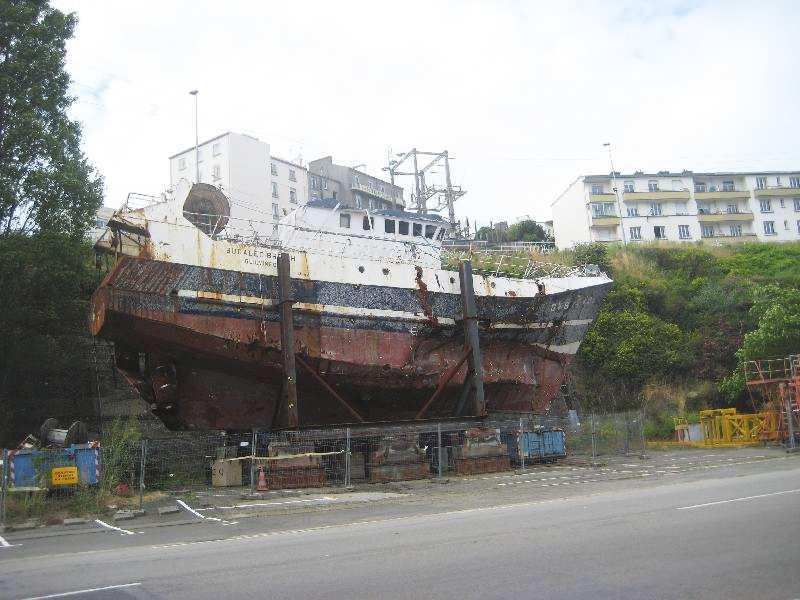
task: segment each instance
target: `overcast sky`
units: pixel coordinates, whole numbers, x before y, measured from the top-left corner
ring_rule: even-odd
[[[83,123],[85,152],[106,179],[106,204],[119,207],[128,191],[158,193],[169,183],[168,156],[194,143],[194,114],[189,89],[199,88],[200,140],[229,130],[251,134],[271,144],[273,155],[307,161],[330,153],[341,164],[367,163],[366,171],[379,176],[388,151],[448,149],[453,157],[454,182],[469,191],[457,204],[457,215],[484,223],[527,215],[549,219],[549,203],[580,174],[610,171],[603,142],[613,142],[616,167],[621,170],[743,170],[800,168],[800,58],[800,3],[791,1],[535,2],[404,1],[400,2],[255,2],[185,1],[134,2],[57,0],[55,6],[79,14],[76,38],[69,44],[67,67],[73,79],[74,116]]]

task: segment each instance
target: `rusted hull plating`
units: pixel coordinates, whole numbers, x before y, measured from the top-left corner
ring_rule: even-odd
[[[238,301],[219,291],[229,273],[141,259],[122,259],[95,293],[92,302],[92,331],[115,342],[117,365],[167,426],[174,429],[223,429],[280,428],[286,426],[280,403],[283,378],[275,284],[271,280],[258,281],[264,295],[261,305]],[[300,281],[294,295],[302,302],[294,312],[295,352],[368,422],[412,421],[437,387],[443,373],[464,356],[464,338],[452,300],[410,289],[419,302],[406,312],[421,318],[387,317],[381,310],[381,298],[368,298],[363,289],[343,292],[338,305],[317,302],[326,291],[324,282]],[[480,335],[488,412],[545,412],[558,391],[567,365],[608,287],[597,286],[569,292],[570,297],[514,299],[521,307],[506,303],[496,309],[519,322],[522,314],[530,322],[516,328],[493,326],[491,298],[479,304]],[[321,383],[298,367],[298,404],[301,427],[353,423],[354,417]],[[462,366],[425,413],[428,419],[475,416],[455,413],[467,366]]]

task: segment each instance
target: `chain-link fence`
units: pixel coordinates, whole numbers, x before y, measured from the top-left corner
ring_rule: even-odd
[[[417,479],[499,472],[574,455],[589,459],[611,454],[643,454],[646,446],[641,413],[630,413],[524,417],[518,419],[475,422],[450,422],[374,427],[332,428],[296,431],[221,433],[170,433],[142,439],[135,423],[115,423],[105,431],[102,441],[61,449],[42,450],[32,449],[4,451],[0,517],[10,522],[32,517],[49,519],[121,509],[136,510],[168,494],[190,494],[225,488],[246,493],[292,489],[343,487]]]

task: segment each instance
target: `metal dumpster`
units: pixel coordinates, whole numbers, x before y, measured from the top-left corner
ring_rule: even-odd
[[[503,435],[504,441],[507,445],[510,458],[515,462],[519,462],[522,456],[528,461],[552,462],[561,457],[566,456],[565,435],[563,429],[553,428],[545,428],[527,432],[510,432]]]
[[[7,452],[9,481],[10,487],[23,488],[51,488],[79,484],[96,485],[100,476],[100,442],[92,442],[87,444],[77,444],[55,449],[29,449],[11,450]]]

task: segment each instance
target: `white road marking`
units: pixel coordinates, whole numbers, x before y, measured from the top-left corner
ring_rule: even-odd
[[[89,593],[114,589],[119,589],[140,586],[142,582],[135,582],[133,583],[123,584],[100,587],[53,594],[26,598],[22,600],[42,600],[52,598],[57,598]]]
[[[0,547],[11,547],[11,544],[1,536],[0,537]]]
[[[794,493],[800,493],[800,489],[795,489],[791,490],[788,490],[751,496],[711,502],[688,506],[681,507],[677,507],[677,510],[685,510],[698,508],[722,504],[749,500],[779,495]]]
[[[224,525],[232,525],[238,522],[230,522],[219,518],[213,517],[207,517],[203,515],[196,510],[192,508],[182,500],[176,500],[176,503],[181,507],[193,515],[201,519],[220,523]]]
[[[107,523],[99,519],[95,519],[95,522],[102,527],[111,530],[119,532],[124,535],[134,535],[136,534],[132,531],[114,526]]]

